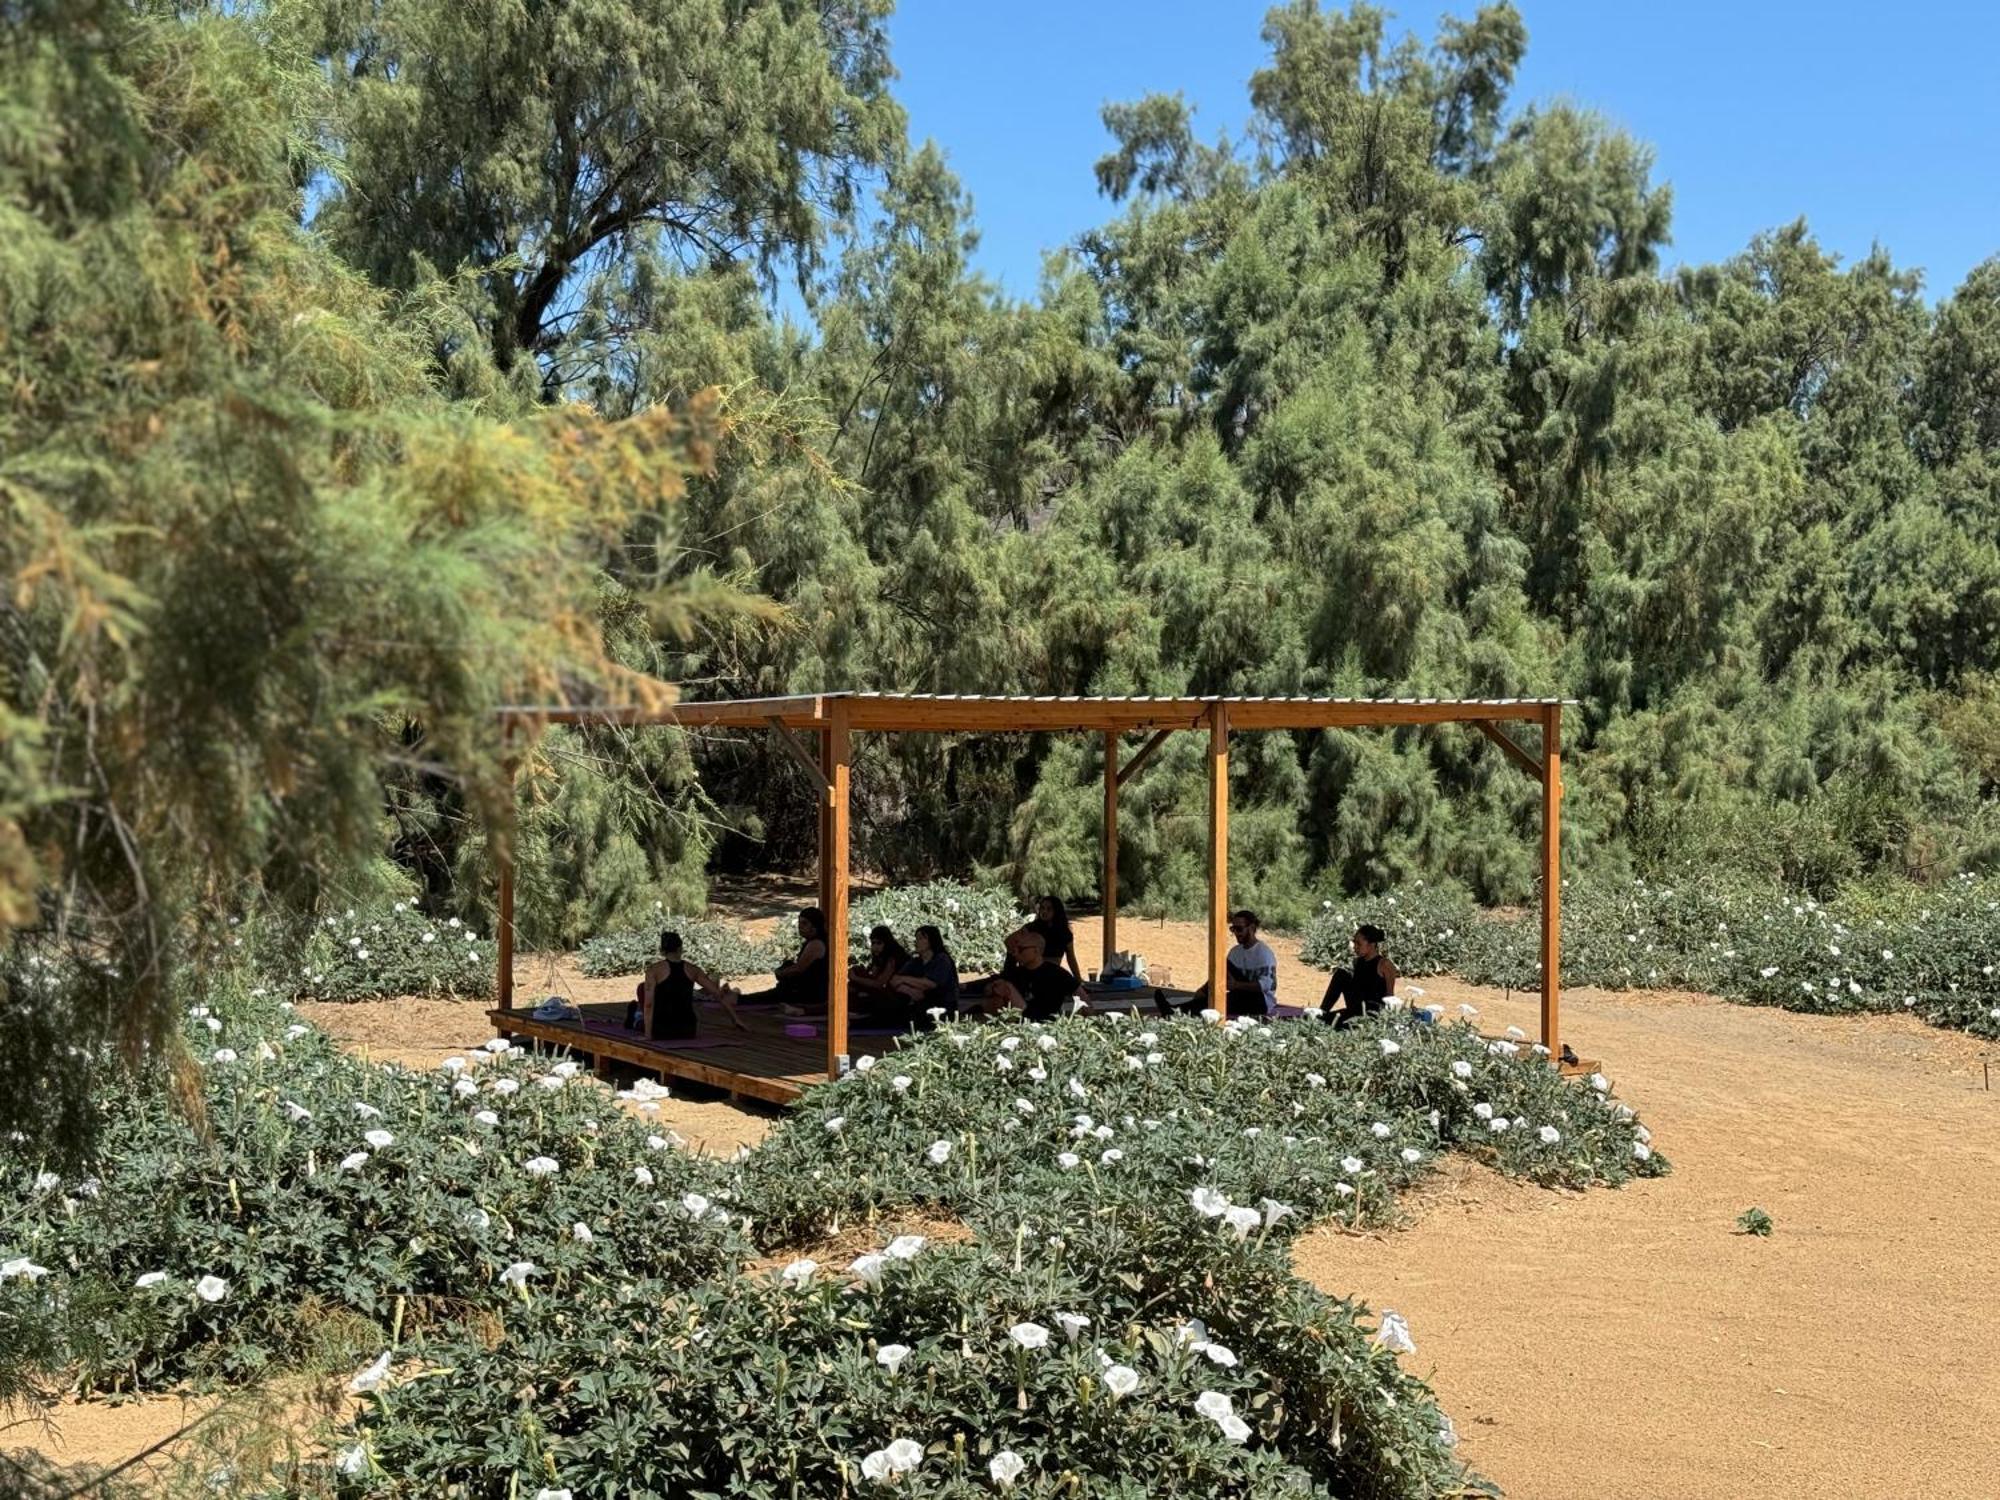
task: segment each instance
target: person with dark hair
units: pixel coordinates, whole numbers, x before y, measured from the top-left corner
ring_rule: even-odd
[[[1044,1021],[1057,1018],[1077,994],[1081,985],[1073,974],[1046,960],[1044,936],[1038,931],[1028,927],[1015,934],[1012,946],[1016,965],[1011,973],[995,979],[986,991],[997,1007],[1019,1008],[1030,1021]]]
[[[849,972],[849,994],[856,1007],[865,1010],[870,1008],[870,1002],[891,998],[893,982],[910,960],[910,954],[896,938],[889,927],[877,924],[871,931],[869,937],[870,952],[866,963],[853,965]]]
[[[1248,1016],[1263,1020],[1276,1012],[1276,956],[1258,936],[1260,923],[1256,913],[1244,908],[1231,915],[1228,926],[1237,943],[1226,953],[1226,1014],[1232,1017]],[[1155,1006],[1164,1016],[1177,1010],[1197,1012],[1212,1005],[1208,984],[1204,983],[1189,1000],[1177,1003],[1168,1001],[1163,990],[1155,990]]]
[[[801,911],[796,922],[801,945],[795,957],[775,970],[776,984],[771,994],[780,1002],[779,1013],[791,1016],[824,1013],[828,1005],[829,982],[829,946],[824,913],[815,905]]]
[[[735,1008],[736,995],[728,987],[715,982],[704,970],[683,957],[683,942],[678,932],[662,931],[659,942],[660,958],[649,964],[639,985],[627,1021],[628,1028],[641,1029],[654,1040],[688,1040],[698,1034],[693,995],[697,987],[721,1003],[739,1029],[747,1029]]]
[[[1399,974],[1392,960],[1381,950],[1387,934],[1374,924],[1363,924],[1356,929],[1350,942],[1354,956],[1352,967],[1334,970],[1320,1005],[1321,1019],[1343,1028],[1362,1018],[1382,1012],[1387,997],[1393,994]]]
[[[1039,932],[1043,937],[1045,954],[1049,961],[1067,967],[1079,981],[1084,976],[1076,954],[1072,926],[1063,901],[1054,895],[1043,895],[1036,903],[1035,916],[1027,925],[1027,930]]]
[[[927,1012],[941,1008],[948,1016],[956,1016],[959,1009],[959,978],[955,962],[946,948],[940,928],[924,924],[915,930],[916,951],[890,985],[903,1006],[902,1021],[914,1024],[920,1029],[931,1029],[933,1021]]]

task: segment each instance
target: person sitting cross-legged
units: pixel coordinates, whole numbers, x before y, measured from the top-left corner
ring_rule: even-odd
[[[1232,914],[1229,925],[1237,944],[1226,953],[1226,1012],[1230,1017],[1247,1016],[1264,1019],[1276,1011],[1276,956],[1258,936],[1260,922],[1255,912],[1245,909]],[[1211,1006],[1209,986],[1205,983],[1186,1002],[1169,1002],[1163,990],[1155,990],[1155,1006],[1165,1016],[1177,1011],[1198,1012]]]
[[[1074,974],[1046,960],[1043,934],[1027,928],[1014,936],[1012,944],[1016,964],[990,983],[986,992],[996,1007],[1019,1008],[1030,1021],[1046,1021],[1061,1015],[1080,987]]]
[[[1399,974],[1394,962],[1381,950],[1386,934],[1374,924],[1362,924],[1350,939],[1354,958],[1353,967],[1334,970],[1319,1008],[1323,1020],[1343,1028],[1365,1017],[1382,1012],[1387,997],[1393,995]]]
[[[666,931],[660,936],[660,958],[648,965],[627,1018],[628,1028],[642,1029],[654,1040],[689,1040],[698,1034],[693,999],[697,987],[721,1003],[737,1027],[747,1029],[735,1008],[736,994],[726,986],[717,983],[698,966],[683,957],[683,942],[678,932]]]
[[[960,992],[958,971],[938,927],[926,924],[915,929],[916,952],[903,966],[900,973],[890,981],[891,998],[899,1005],[894,1022],[927,1030],[933,1026],[932,1010],[940,1010],[948,1017],[955,1017],[959,1012]]]

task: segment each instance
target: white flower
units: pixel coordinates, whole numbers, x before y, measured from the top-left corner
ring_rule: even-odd
[[[553,1159],[545,1156],[536,1156],[523,1163],[523,1167],[531,1176],[542,1177],[557,1174],[561,1165]]]
[[[935,1165],[942,1165],[947,1162],[952,1152],[952,1142],[941,1139],[932,1143],[927,1149],[926,1154],[931,1163]]]
[[[516,1261],[504,1269],[500,1276],[501,1283],[521,1287],[525,1285],[528,1278],[538,1273],[539,1269],[534,1263],[526,1261]]]
[[[455,916],[448,919],[446,923],[447,927],[455,930],[462,925],[460,919]]]
[[[1046,1346],[1051,1335],[1045,1326],[1025,1321],[1014,1325],[1009,1330],[1009,1337],[1024,1350],[1037,1350]]]
[[[543,1487],[536,1490],[533,1500],[573,1500],[573,1492],[568,1488],[557,1488]]]
[[[1064,1170],[1072,1170],[1081,1164],[1082,1157],[1072,1152],[1065,1151],[1058,1154],[1056,1159],[1059,1166]]]
[[[909,1346],[893,1343],[879,1347],[876,1356],[876,1362],[888,1370],[892,1376],[896,1374],[901,1364],[911,1352]]]
[[[993,1481],[1002,1488],[1011,1487],[1025,1470],[1026,1466],[1020,1456],[1011,1450],[1003,1449],[994,1456],[989,1463],[989,1473]]]
[[[475,1207],[466,1214],[465,1219],[466,1224],[476,1230],[483,1231],[491,1226],[491,1217],[484,1208]]]
[[[1261,1200],[1263,1226],[1268,1228],[1274,1225],[1280,1219],[1292,1214],[1296,1211],[1290,1206],[1268,1197]]]
[[[1400,1153],[1401,1159],[1407,1164],[1414,1165],[1422,1159],[1422,1152],[1412,1147],[1405,1147]]]
[[[197,1281],[195,1288],[196,1294],[204,1301],[211,1303],[219,1302],[227,1295],[228,1283],[221,1278],[212,1274],[206,1274]]]
[[[889,1258],[907,1261],[913,1259],[922,1249],[927,1242],[925,1236],[915,1235],[902,1235],[893,1239],[884,1252]]]
[[[212,1054],[212,1061],[223,1064],[230,1064],[238,1061],[238,1055],[234,1050],[226,1048],[219,1048]]]
[[[854,1068],[857,1073],[864,1073],[870,1071],[876,1066],[877,1058],[872,1055],[864,1055],[855,1060]]]
[[[1778,966],[1766,966],[1759,970],[1759,977],[1767,980],[1777,975],[1779,971]]]
[[[336,1468],[343,1476],[358,1477],[366,1473],[367,1467],[367,1450],[364,1444],[356,1443],[341,1450],[336,1461]]]
[[[538,1086],[547,1091],[554,1091],[563,1088],[567,1081],[565,1077],[553,1073],[547,1075],[539,1076],[535,1081]]]
[[[1238,1241],[1246,1240],[1248,1232],[1261,1226],[1263,1216],[1254,1208],[1233,1206],[1225,1211],[1224,1217]]]
[[[828,1134],[838,1134],[846,1124],[844,1116],[834,1116],[827,1119],[824,1123],[824,1128]]]
[[[576,1242],[586,1245],[593,1243],[595,1237],[587,1224],[580,1221],[573,1224],[571,1230],[571,1236]]]
[[[364,1133],[364,1141],[372,1148],[378,1150],[385,1149],[394,1144],[394,1137],[391,1132],[383,1129],[374,1129]]]
[[[909,1438],[893,1440],[886,1450],[892,1472],[901,1473],[915,1470],[923,1461],[923,1447]]]
[[[1554,1126],[1544,1124],[1538,1131],[1539,1138],[1544,1144],[1553,1145],[1559,1143],[1561,1138],[1560,1133]]]
[[[1223,1367],[1235,1367],[1239,1362],[1237,1356],[1227,1347],[1215,1342],[1208,1342],[1200,1350],[1211,1362]]]
[[[1393,1133],[1392,1127],[1382,1122],[1375,1122],[1370,1126],[1371,1133],[1375,1138],[1385,1140],[1391,1137]]]
[[[1310,1087],[1317,1089],[1325,1086],[1327,1081],[1324,1076],[1316,1072],[1308,1072],[1304,1077]]]
[[[863,1477],[873,1482],[882,1483],[889,1481],[893,1473],[887,1451],[878,1449],[867,1454],[861,1461],[861,1470]]]
[[[1100,1157],[1100,1164],[1105,1165],[1112,1165],[1124,1159],[1122,1149],[1112,1148],[1103,1152]]]
[[[879,1287],[883,1270],[887,1264],[887,1258],[880,1254],[871,1253],[860,1256],[850,1265],[850,1271],[871,1288]]]
[[[1038,1064],[1028,1070],[1027,1076],[1033,1081],[1039,1083],[1047,1080],[1047,1070]]]
[[[1086,1316],[1075,1313],[1066,1312],[1058,1314],[1057,1321],[1062,1327],[1068,1341],[1074,1343],[1083,1329],[1091,1326],[1091,1320]]]
[[[1124,1365],[1114,1364],[1104,1370],[1104,1381],[1107,1388],[1115,1398],[1122,1398],[1134,1392],[1140,1383],[1140,1379],[1136,1371]]]
[[[905,1092],[911,1085],[913,1080],[908,1076],[899,1074],[891,1079],[891,1087],[897,1092]]]
[[[1643,1142],[1634,1141],[1633,1154],[1636,1159],[1642,1162],[1649,1160],[1652,1154],[1650,1147]]]
[[[498,1125],[500,1116],[492,1110],[480,1110],[472,1116],[474,1121],[484,1126],[491,1127]]]
[[[1388,1038],[1381,1038],[1379,1044],[1382,1054],[1386,1057],[1398,1054],[1401,1050],[1400,1044]]]
[[[1472,1065],[1466,1060],[1461,1059],[1453,1061],[1451,1065],[1451,1071],[1454,1076],[1460,1079],[1467,1079],[1471,1077],[1474,1070]]]
[[[1336,1193],[1343,1197],[1355,1195],[1355,1190],[1351,1184],[1344,1182],[1337,1182],[1335,1186]]]
[[[282,1105],[288,1117],[294,1122],[302,1122],[313,1118],[311,1111],[291,1100],[285,1100]]]
[[[940,1006],[927,1007],[927,1012],[934,1024],[941,1024],[946,1014],[945,1008]]]
[[[352,1172],[360,1170],[371,1158],[369,1153],[364,1151],[356,1151],[342,1158],[338,1165],[338,1169],[343,1172]]]
[[[1487,1102],[1478,1102],[1473,1107],[1473,1112],[1480,1120],[1489,1120],[1493,1117],[1494,1111],[1492,1105]]]
[[[491,1091],[506,1096],[516,1093],[520,1086],[517,1080],[503,1077],[492,1080],[488,1086]]]
[[[1506,1117],[1496,1116],[1488,1122],[1489,1130],[1496,1134],[1505,1132],[1510,1126],[1510,1122]]]
[[[1374,1341],[1394,1352],[1404,1354],[1414,1354],[1415,1346],[1407,1323],[1400,1314],[1390,1309],[1383,1309]]]
[[[1246,1420],[1231,1412],[1220,1421],[1219,1426],[1224,1437],[1233,1442],[1240,1444],[1246,1442],[1251,1432]]]
[[[387,1376],[391,1362],[390,1351],[384,1350],[373,1362],[355,1374],[348,1383],[348,1392],[356,1394],[372,1391],[379,1387]]]
[[[479,1087],[474,1079],[463,1077],[456,1080],[452,1087],[453,1094],[458,1097],[467,1098],[475,1096],[479,1091]]]
[[[1191,1191],[1190,1200],[1195,1211],[1205,1217],[1218,1217],[1226,1213],[1230,1205],[1227,1198],[1214,1188],[1200,1185]]]
[[[17,1278],[33,1281],[49,1274],[47,1268],[36,1264],[26,1257],[20,1257],[0,1262],[0,1281]]]
[[[787,1285],[795,1288],[802,1287],[811,1281],[818,1268],[817,1261],[803,1258],[794,1260],[784,1267],[780,1274],[783,1282]]]
[[[1340,1163],[1342,1170],[1350,1175],[1360,1174],[1365,1169],[1365,1162],[1360,1158],[1353,1156],[1343,1157]]]
[[[1067,1091],[1074,1097],[1080,1100],[1087,1098],[1087,1091],[1079,1079],[1072,1077],[1067,1083]]]
[[[691,1219],[699,1220],[707,1214],[711,1206],[710,1200],[705,1196],[697,1192],[690,1191],[684,1194],[679,1203]]]
[[[168,1273],[164,1271],[150,1271],[139,1276],[134,1284],[135,1288],[145,1289],[164,1282],[168,1277]]]
[[[1213,1421],[1220,1423],[1225,1418],[1233,1414],[1233,1403],[1227,1394],[1211,1391],[1204,1391],[1197,1396],[1194,1405],[1197,1412]]]

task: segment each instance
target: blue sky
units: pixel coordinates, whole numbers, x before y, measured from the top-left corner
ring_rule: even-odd
[[[1717,260],[1740,250],[1754,233],[1804,215],[1828,248],[1851,260],[1881,241],[1900,265],[1924,268],[1927,296],[1946,295],[1973,265],[2000,250],[2000,5],[1860,5],[1852,0],[1637,3],[1633,0],[1517,0],[1530,34],[1514,104],[1563,98],[1591,107],[1655,148],[1657,177],[1674,185],[1674,240],[1668,262]],[[1263,60],[1260,0],[901,0],[891,31],[913,139],[935,138],[972,195],[982,238],[978,265],[1016,297],[1034,294],[1042,253],[1108,216],[1090,169],[1109,144],[1098,116],[1103,102],[1178,90],[1197,106],[1197,129],[1240,136],[1247,111],[1247,79]],[[1398,9],[1396,22],[1429,37],[1446,5]]]

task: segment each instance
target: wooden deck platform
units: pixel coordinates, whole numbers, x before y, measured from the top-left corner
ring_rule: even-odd
[[[497,1033],[566,1048],[592,1059],[599,1072],[612,1060],[670,1078],[679,1078],[775,1104],[791,1104],[811,1085],[827,1080],[825,1032],[808,1039],[785,1035],[788,1018],[750,1003],[738,1009],[745,1028],[738,1030],[721,1007],[705,1001],[698,1004],[699,1045],[690,1047],[655,1041],[624,1028],[625,1002],[595,1002],[581,1006],[582,1020],[543,1022],[524,1009],[491,1009],[488,1013]],[[898,1036],[850,1028],[850,1060],[889,1054],[899,1044]],[[1091,991],[1092,1011],[1152,1007],[1152,991],[1115,992]],[[1185,1000],[1188,991],[1169,989],[1168,995]],[[810,1024],[823,1028],[824,1019],[807,1018]]]

